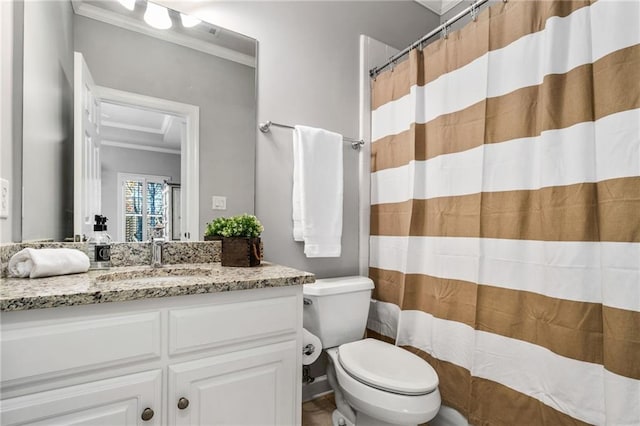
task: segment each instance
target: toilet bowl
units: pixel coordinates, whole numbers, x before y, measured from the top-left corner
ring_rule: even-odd
[[[363,423],[363,414],[370,418],[378,420],[377,424],[404,425],[415,425],[429,421],[437,414],[441,404],[441,397],[437,387],[438,383],[435,373],[429,364],[420,359],[426,368],[419,368],[415,371],[405,365],[404,372],[408,374],[413,374],[413,380],[402,383],[408,385],[401,390],[397,379],[389,378],[380,378],[375,385],[368,383],[360,377],[355,376],[346,370],[340,360],[339,351],[351,344],[347,344],[337,348],[332,348],[327,350],[331,365],[335,370],[336,378],[344,397],[357,414],[355,424]],[[394,348],[407,355],[414,355],[390,344],[371,339],[365,339],[374,343],[378,343]],[[409,391],[411,387],[424,387],[424,391]],[[373,357],[377,356],[376,351],[369,353]]]
[[[437,374],[429,364],[417,355],[388,343],[373,339],[363,339],[373,281],[364,277],[347,277],[319,280],[312,284],[304,285],[303,293],[305,298],[304,317],[304,327],[320,338],[329,359],[327,370],[328,380],[334,391],[337,408],[333,415],[334,426],[353,425],[361,426],[406,425],[415,425],[429,421],[437,414],[441,403]]]

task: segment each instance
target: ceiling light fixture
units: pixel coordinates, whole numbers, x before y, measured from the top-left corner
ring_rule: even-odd
[[[172,24],[168,11],[165,7],[149,2],[148,1],[146,11],[144,15],[144,19],[146,23],[155,28],[160,29],[167,29],[171,28]]]
[[[182,25],[182,26],[186,28],[190,28],[195,26],[199,24],[201,20],[195,17],[181,13],[180,14]]]

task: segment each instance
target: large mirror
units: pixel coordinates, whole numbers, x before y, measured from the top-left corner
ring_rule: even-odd
[[[108,231],[116,241],[147,241],[152,228],[160,222],[164,227],[166,238],[174,240],[201,240],[206,223],[217,216],[253,212],[256,123],[256,64],[257,42],[247,37],[144,0],[30,1],[22,3],[24,19],[23,79],[22,210],[21,240],[76,240],[91,233],[94,214],[108,216]]]

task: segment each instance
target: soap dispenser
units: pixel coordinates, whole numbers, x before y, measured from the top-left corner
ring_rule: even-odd
[[[110,255],[112,238],[107,233],[107,227],[106,223],[108,219],[104,216],[99,215],[95,215],[94,234],[88,239],[88,254],[90,262],[90,269],[108,269],[111,265]]]

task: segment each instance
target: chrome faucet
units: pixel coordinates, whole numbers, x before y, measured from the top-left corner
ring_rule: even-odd
[[[151,258],[151,267],[158,267],[162,266],[162,252],[163,242],[165,241],[164,234],[164,224],[157,224],[154,228],[151,243],[151,251],[152,249]]]

